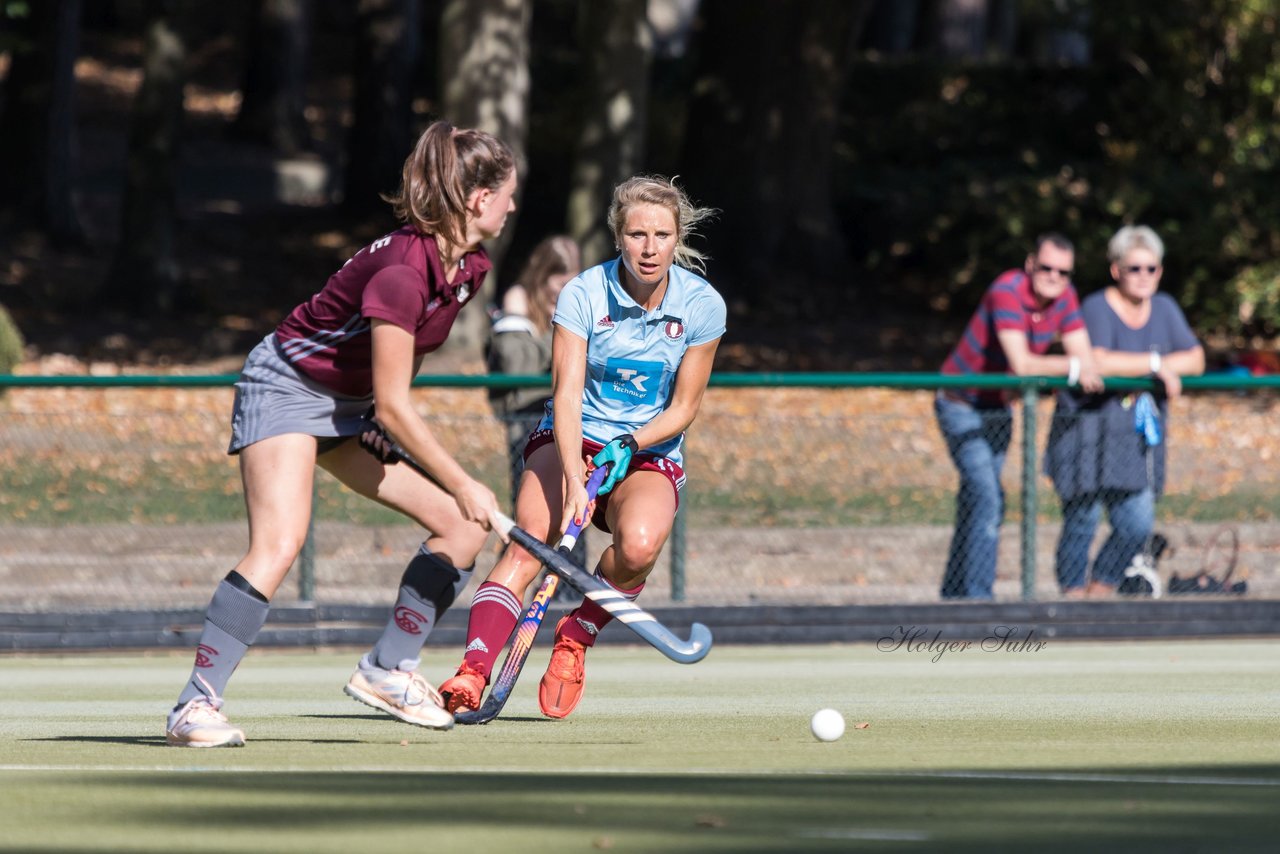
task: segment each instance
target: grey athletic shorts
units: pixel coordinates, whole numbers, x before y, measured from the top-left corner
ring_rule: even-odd
[[[314,436],[320,440],[318,452],[323,453],[359,433],[363,416],[373,404],[372,397],[352,397],[339,394],[300,373],[281,354],[273,331],[250,352],[235,388],[235,398],[232,419],[232,433],[228,454],[235,454],[249,445],[267,438],[288,433],[299,433]]]

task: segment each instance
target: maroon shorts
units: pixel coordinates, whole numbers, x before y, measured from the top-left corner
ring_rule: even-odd
[[[665,476],[671,485],[678,510],[680,501],[680,491],[685,481],[685,474],[682,467],[665,457],[641,452],[634,455],[628,470],[628,475],[636,470],[657,472]],[[539,429],[530,434],[523,452],[523,457],[526,462],[532,453],[543,446],[554,443],[553,429]],[[592,520],[594,526],[606,532],[611,533],[605,519],[610,493],[597,498]],[[603,448],[603,444],[584,438],[582,444],[584,455],[593,456]]]

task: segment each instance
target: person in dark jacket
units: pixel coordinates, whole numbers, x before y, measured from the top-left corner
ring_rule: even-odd
[[[1083,394],[1069,390],[1059,394],[1046,454],[1046,469],[1062,502],[1064,522],[1057,550],[1056,572],[1062,594],[1070,598],[1110,597],[1123,580],[1124,571],[1153,535],[1155,501],[1164,490],[1169,402],[1181,395],[1181,376],[1203,374],[1205,354],[1174,298],[1158,291],[1163,270],[1164,244],[1155,232],[1147,226],[1125,226],[1112,237],[1108,249],[1113,284],[1085,298],[1081,310],[1099,371],[1106,377],[1152,377],[1157,380],[1158,392]],[[1089,553],[1104,506],[1113,529],[1089,568]]]

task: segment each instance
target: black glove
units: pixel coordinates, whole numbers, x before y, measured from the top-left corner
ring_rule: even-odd
[[[395,449],[395,444],[382,425],[375,419],[372,408],[364,417],[362,426],[357,438],[360,447],[385,464],[394,464],[400,462],[400,456]]]

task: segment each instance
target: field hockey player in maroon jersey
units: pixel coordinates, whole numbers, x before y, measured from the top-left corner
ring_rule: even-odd
[[[403,226],[360,250],[314,296],[299,306],[249,354],[236,388],[229,453],[239,455],[250,532],[248,553],[217,587],[208,609],[192,673],[167,720],[166,739],[170,745],[196,747],[240,746],[245,734],[222,713],[224,687],[266,620],[270,601],[301,549],[308,528],[315,465],[321,466],[354,491],[401,512],[431,532],[404,571],[393,612],[381,637],[361,660],[345,689],[348,695],[408,723],[444,730],[454,723],[436,690],[417,671],[418,655],[430,631],[468,581],[498,506],[494,493],[467,473],[441,444],[412,406],[409,388],[424,355],[442,346],[460,309],[475,297],[491,264],[480,243],[499,234],[515,205],[516,171],[511,149],[488,133],[437,122],[428,127],[405,162],[400,190],[388,199]],[[374,446],[364,417],[375,404],[378,421],[444,488],[361,449],[358,435]]]

